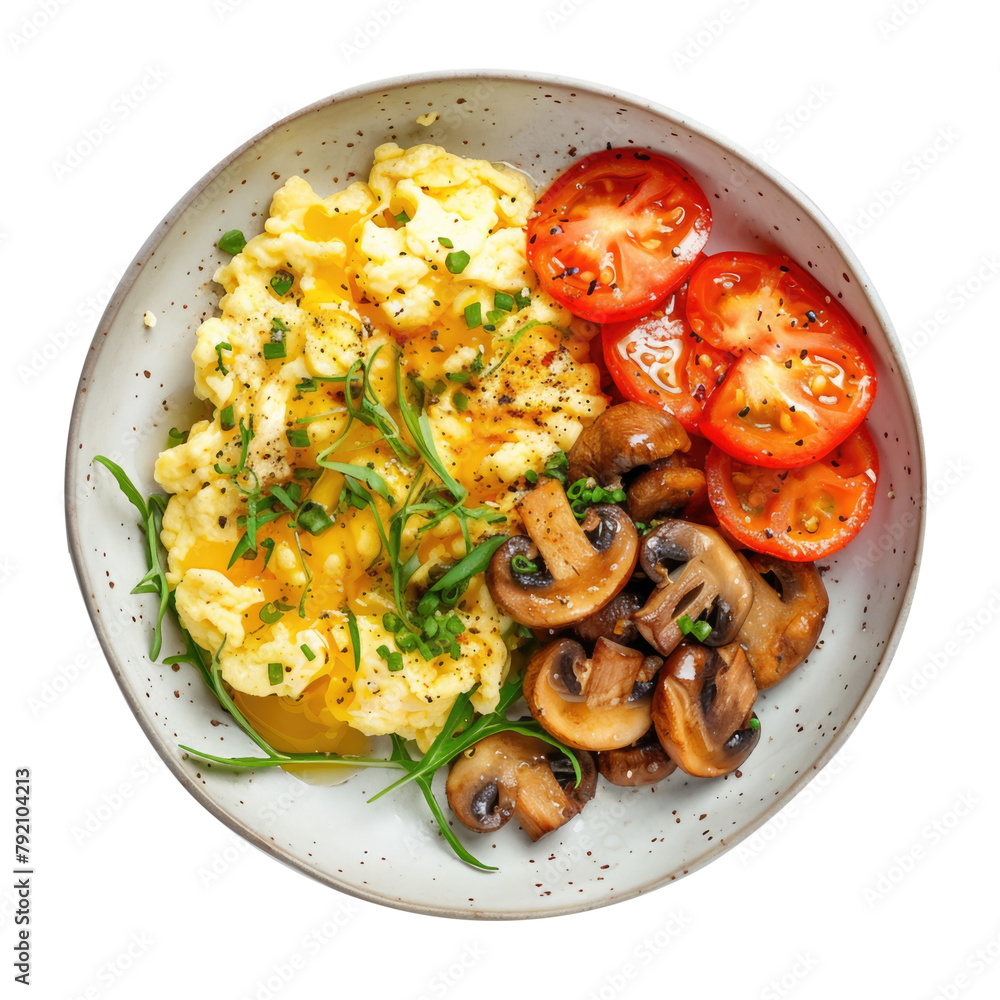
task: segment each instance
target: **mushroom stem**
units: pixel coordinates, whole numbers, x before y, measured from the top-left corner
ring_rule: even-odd
[[[550,575],[559,584],[579,576],[579,567],[589,561],[593,553],[593,547],[584,532],[589,528],[577,521],[562,486],[557,480],[548,479],[531,490],[518,505],[518,512]],[[590,519],[591,511],[588,515],[590,530],[597,526],[597,518]]]

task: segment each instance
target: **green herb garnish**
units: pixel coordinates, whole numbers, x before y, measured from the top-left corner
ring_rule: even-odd
[[[477,301],[465,307],[464,314],[465,321],[469,330],[478,327],[482,324],[482,313],[481,304]]]
[[[461,274],[470,263],[471,257],[467,252],[459,250],[450,252],[446,257],[445,261],[445,265],[448,271],[453,274]]]
[[[268,678],[270,686],[275,686],[281,683],[283,678],[283,668],[281,663],[273,662],[268,663]]]
[[[247,241],[243,233],[237,229],[226,231],[219,240],[217,246],[224,252],[235,256],[241,252],[245,248]]]
[[[448,249],[452,249],[454,245],[451,239],[444,237],[439,237],[438,241],[441,246]]]
[[[291,447],[299,449],[309,448],[310,444],[309,433],[303,429],[286,430],[286,437]]]
[[[294,280],[291,274],[283,271],[278,271],[270,280],[269,284],[278,296],[285,296],[291,289]]]
[[[702,620],[692,620],[689,615],[683,614],[676,621],[682,635],[690,635],[700,642],[704,642],[712,632],[712,626],[708,621]]]
[[[282,341],[271,341],[263,345],[262,350],[263,357],[267,360],[273,360],[285,358],[287,354],[286,342]]]

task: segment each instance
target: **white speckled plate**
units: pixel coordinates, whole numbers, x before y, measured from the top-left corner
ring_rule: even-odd
[[[524,917],[564,913],[602,905],[660,887],[719,856],[764,823],[832,757],[874,695],[900,634],[914,585],[923,529],[923,462],[919,427],[909,379],[891,326],[861,267],[827,220],[792,186],[707,130],[644,100],[568,80],[476,71],[387,81],[326,99],[272,126],[216,166],[183,198],[142,247],[101,320],[82,374],[68,442],[66,497],[70,547],[94,627],[129,706],[179,781],[224,823],[261,848],[328,885],[363,898],[421,912],[453,916]],[[881,475],[873,517],[858,540],[826,564],[831,609],[820,647],[804,666],[757,701],[764,737],[738,777],[698,781],[678,772],[651,789],[621,791],[602,782],[595,799],[576,820],[534,845],[513,824],[486,838],[458,829],[473,853],[501,870],[490,875],[467,868],[447,849],[417,792],[408,789],[370,805],[365,800],[392,778],[391,771],[365,770],[338,787],[310,786],[281,771],[233,772],[184,758],[178,742],[226,756],[248,753],[251,747],[186,666],[177,672],[149,661],[147,653],[155,599],[128,595],[146,567],[133,511],[104,470],[89,463],[98,452],[116,460],[146,493],[155,490],[151,467],[171,425],[186,426],[193,412],[191,352],[195,329],[216,307],[218,289],[210,278],[221,257],[214,244],[229,227],[258,233],[272,194],[287,176],[302,173],[324,195],[367,173],[375,146],[389,139],[406,145],[434,141],[454,152],[514,163],[543,184],[577,157],[612,144],[654,147],[686,164],[712,199],[714,226],[706,252],[734,249],[788,252],[838,296],[861,324],[877,363],[879,386],[869,423],[881,450]],[[167,630],[164,655],[179,649],[178,636]],[[430,128],[414,121],[426,111],[441,115]],[[158,319],[154,330],[142,325],[147,309]]]

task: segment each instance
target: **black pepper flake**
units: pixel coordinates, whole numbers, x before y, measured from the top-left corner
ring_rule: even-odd
[[[743,409],[739,411],[738,416],[741,417],[745,417],[749,415],[750,409],[749,404],[743,408]]]
[[[799,354],[800,360],[805,360],[808,355],[807,349],[802,349]]]
[[[795,442],[796,447],[797,446],[801,446],[805,443],[803,439],[800,439]]]
[[[791,359],[789,359],[784,362],[784,367],[785,365],[786,369],[791,369],[793,363]]]
[[[593,294],[596,289],[598,283],[597,279],[593,279],[590,283],[587,290],[586,294],[589,296]]]

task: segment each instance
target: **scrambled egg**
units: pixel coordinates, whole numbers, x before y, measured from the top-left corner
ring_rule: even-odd
[[[224,289],[219,315],[201,324],[193,354],[196,392],[212,415],[192,426],[186,441],[160,454],[154,475],[171,495],[161,530],[179,617],[197,643],[218,656],[223,676],[239,697],[285,707],[298,720],[306,703],[316,731],[331,734],[346,726],[368,735],[397,733],[426,747],[440,729],[456,696],[478,684],[472,706],[484,713],[494,708],[515,640],[478,574],[451,612],[465,627],[455,639],[461,653],[427,657],[418,650],[404,650],[394,663],[385,654],[397,648],[382,618],[397,611],[392,560],[381,535],[415,491],[440,485],[405,428],[397,402],[397,352],[409,393],[420,390],[434,449],[445,470],[469,492],[466,506],[506,517],[467,519],[472,545],[486,536],[518,530],[514,505],[528,485],[523,476],[572,443],[606,406],[586,342],[596,331],[541,293],[526,262],[524,228],[535,199],[525,176],[509,167],[463,158],[427,144],[405,150],[388,143],[376,149],[370,177],[324,199],[304,180],[294,176],[275,194],[265,228],[214,275]],[[429,527],[419,515],[407,518],[397,539],[404,561],[415,552],[418,566],[402,599],[412,608],[432,581],[468,551],[458,518],[452,513]],[[371,491],[372,503],[354,503],[343,473],[320,464],[320,459],[357,466],[362,486],[369,471],[387,486],[391,503]],[[307,501],[325,517],[320,525],[294,524],[291,515]],[[251,505],[257,508],[256,550],[243,546]],[[360,393],[366,371],[368,403]]]

